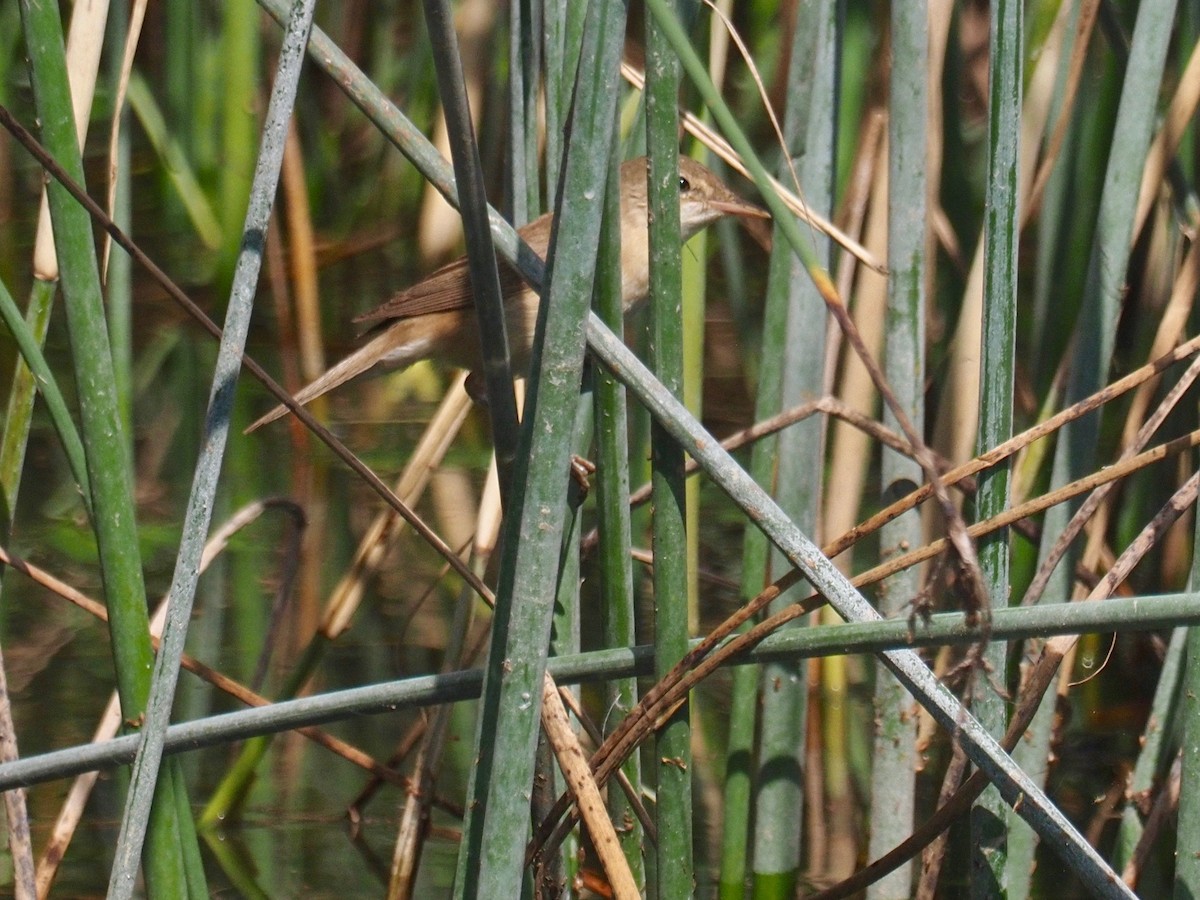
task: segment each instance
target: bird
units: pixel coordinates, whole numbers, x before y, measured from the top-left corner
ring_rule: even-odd
[[[477,373],[481,366],[478,327],[465,256],[446,265],[353,321],[369,325],[366,343],[294,395],[296,403],[303,405],[373,368],[401,369],[428,357]],[[625,311],[644,301],[649,293],[648,159],[640,156],[620,166],[620,199],[622,298]],[[768,212],[740,198],[706,167],[682,154],[679,158],[680,226],[684,241],[725,215],[753,218],[769,218]],[[503,260],[499,270],[512,368],[518,376],[527,373],[534,337],[540,296]],[[520,237],[544,260],[548,252],[554,217],[549,212],[517,229]],[[285,415],[289,409],[281,403],[246,429],[247,434]]]

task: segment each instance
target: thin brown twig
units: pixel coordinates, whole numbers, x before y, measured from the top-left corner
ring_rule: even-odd
[[[1039,496],[968,528],[968,536],[975,539],[1039,513],[1051,507],[1103,485],[1120,480],[1145,467],[1200,445],[1200,429],[1076,480],[1058,489]],[[947,540],[943,538],[901,556],[895,557],[853,578],[852,583],[859,587],[877,582],[896,572],[938,555],[946,548]]]
[[[797,570],[791,570],[724,621],[654,686],[594,754],[592,762],[599,783],[603,784],[619,764],[652,730],[659,717],[701,680],[732,657],[751,648],[784,625],[822,606],[825,600],[816,595],[786,608],[724,644],[725,638],[763,609],[777,596],[803,579]],[[1189,435],[1094,474],[972,527],[970,537],[977,538],[1093,488],[1097,484],[1124,477],[1139,468],[1200,444],[1199,430]],[[941,552],[946,542],[942,539],[932,544],[891,560],[852,579],[856,588],[873,583]],[[527,859],[553,845],[569,830],[566,824],[556,826],[570,804],[563,796],[535,834],[527,852]],[[1102,579],[1093,592],[1094,596],[1106,579]]]
[[[940,875],[946,846],[949,836],[947,831],[942,831],[922,850],[922,864],[916,894],[916,900],[933,900]],[[938,800],[938,808],[946,806],[962,785],[968,761],[965,753],[960,745],[954,745],[951,758],[943,779]]]
[[[1090,44],[1090,37],[1096,18],[1100,0],[1084,0],[1079,9],[1075,35],[1072,41],[1073,52],[1063,90],[1059,115],[1026,200],[1022,205],[1023,209],[1020,226],[1022,230],[1040,207],[1045,188],[1057,162],[1068,127],[1073,117],[1078,90]]]

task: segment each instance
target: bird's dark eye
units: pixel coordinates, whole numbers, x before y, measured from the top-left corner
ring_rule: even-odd
[[[685,193],[691,190],[691,185],[687,178],[681,176],[679,180],[679,188],[681,193]]]

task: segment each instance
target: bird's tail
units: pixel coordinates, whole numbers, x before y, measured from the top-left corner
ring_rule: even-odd
[[[394,336],[389,336],[387,329],[382,329],[376,337],[329,369],[295,395],[293,399],[301,406],[353,379],[385,358],[388,345],[394,342]],[[243,432],[247,434],[282,417],[289,411],[287,406],[280,404],[246,428]]]

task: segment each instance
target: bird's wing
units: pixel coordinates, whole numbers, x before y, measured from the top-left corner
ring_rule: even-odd
[[[466,258],[461,258],[439,269],[417,284],[396,294],[381,305],[355,318],[355,323],[374,323],[384,320],[410,318],[422,315],[454,311],[473,307],[473,303]],[[502,294],[508,296],[520,289],[524,282],[501,258],[499,269]]]
[[[442,267],[415,285],[398,293],[378,307],[355,318],[356,323],[372,323],[384,320],[409,318],[426,314],[454,311],[473,307],[467,260],[463,257]],[[547,254],[550,230],[539,220],[521,229],[522,236],[538,256],[544,260]],[[509,298],[525,287],[525,281],[509,263],[501,257],[497,257],[502,295]]]

